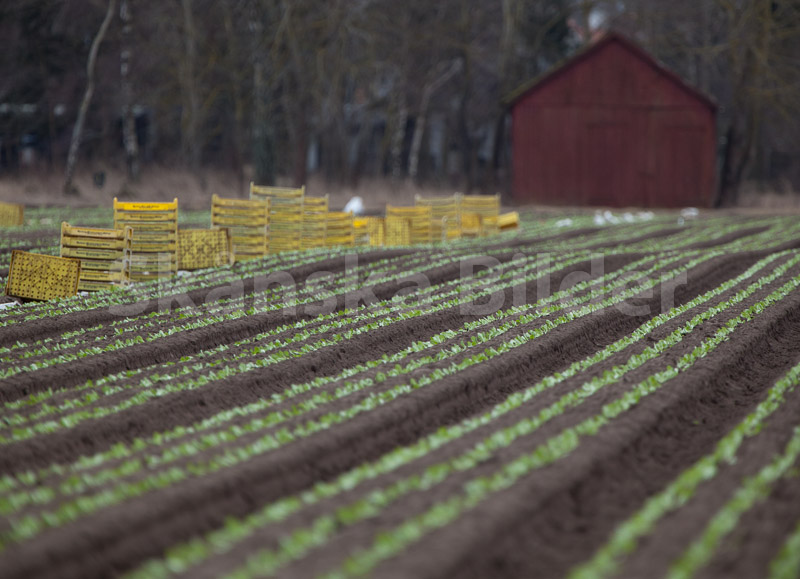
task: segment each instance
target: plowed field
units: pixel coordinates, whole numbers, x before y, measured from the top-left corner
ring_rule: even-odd
[[[800,575],[800,225],[796,218],[704,217],[686,220],[668,215],[599,226],[585,216],[568,220],[527,218],[515,233],[425,247],[334,249],[278,255],[116,291],[0,308],[0,577],[353,577],[796,577]],[[30,227],[0,231],[0,276],[14,247],[57,254],[59,214],[30,212]]]

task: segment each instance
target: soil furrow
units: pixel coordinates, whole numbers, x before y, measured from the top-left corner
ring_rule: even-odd
[[[657,524],[620,569],[619,575],[623,577],[643,576],[656,569],[667,569],[703,531],[710,520],[731,498],[746,477],[753,476],[777,454],[782,453],[792,434],[794,427],[800,424],[800,390],[795,389],[756,436],[745,441],[739,451],[734,464],[723,464],[714,478],[700,486],[694,496],[676,512],[671,513]],[[722,546],[716,562],[716,570],[707,576],[722,577],[749,577],[764,576],[764,572],[743,574],[724,562],[734,554],[737,568],[745,559],[762,558],[765,547],[768,555],[773,553],[783,537],[774,535],[780,515],[765,524],[764,514],[778,515],[774,509],[779,506],[786,511],[784,520],[787,534],[800,512],[800,507],[788,510],[779,489],[774,505],[765,505],[760,517],[756,509],[749,514],[750,521],[740,521],[737,532],[726,540],[727,547]],[[767,542],[756,540],[755,535],[771,537]],[[750,551],[747,555],[741,551],[746,544]],[[706,427],[701,422],[694,429]]]
[[[715,579],[765,577],[769,574],[769,565],[778,554],[788,537],[795,532],[800,521],[800,485],[797,480],[800,475],[800,461],[795,465],[793,474],[777,481],[768,497],[742,516],[735,530],[722,544],[718,552],[705,569],[698,574],[699,579]],[[800,401],[796,396],[793,401],[787,401],[787,405],[794,404],[795,409],[800,408]],[[796,420],[792,427],[797,426],[800,420]]]
[[[708,249],[727,244],[734,241],[760,234],[771,228],[768,226],[762,226],[762,227],[742,229],[730,233],[719,238],[703,242],[692,243],[683,249]]]

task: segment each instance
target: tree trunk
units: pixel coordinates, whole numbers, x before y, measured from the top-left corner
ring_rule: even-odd
[[[131,44],[132,20],[129,0],[120,0],[120,19],[122,23],[122,44],[120,56],[120,72],[121,78],[122,116],[123,136],[128,180],[138,181],[140,175],[139,152],[133,107],[132,87],[130,77],[130,64],[132,52]]]
[[[446,83],[461,70],[461,60],[455,60],[451,64],[443,73],[426,84],[423,90],[420,107],[415,123],[409,157],[409,166],[408,173],[409,179],[413,180],[417,179],[420,152],[427,121],[428,112],[431,98],[436,91]]]
[[[294,187],[300,187],[306,184],[307,176],[308,151],[309,141],[309,128],[305,117],[301,115],[296,126],[296,135],[293,159],[293,181]]]
[[[408,117],[408,109],[405,103],[405,97],[400,97],[400,101],[395,119],[395,126],[392,135],[391,154],[391,174],[394,179],[401,179],[403,171],[402,164],[403,149],[406,133]]]
[[[67,161],[65,180],[63,190],[65,194],[77,194],[72,183],[76,166],[78,153],[82,138],[86,115],[93,95],[95,84],[95,68],[99,48],[105,36],[116,8],[116,0],[110,0],[105,17],[91,46],[87,63],[87,84],[83,99],[80,106],[78,116],[74,126]]]
[[[201,149],[199,139],[200,108],[198,90],[196,80],[196,34],[193,16],[192,0],[181,0],[184,22],[185,61],[182,68],[184,99],[184,108],[182,116],[182,122],[184,146],[184,151],[188,158],[190,167],[194,170],[199,170],[201,162]]]
[[[238,59],[242,49],[238,41],[237,31],[234,24],[229,2],[222,2],[221,5],[227,42],[227,65],[229,77],[228,85],[234,106],[233,141],[233,163],[238,182],[238,191],[245,191],[244,160],[244,130],[245,106],[243,92],[241,88],[243,76],[240,70],[240,63]],[[258,58],[256,47],[257,43],[253,43],[252,59]]]
[[[255,61],[253,66],[254,84],[254,112],[253,145],[254,180],[259,185],[275,185],[275,155],[273,139],[267,111],[266,98],[266,84],[264,78],[263,65],[258,54],[254,50],[254,57]]]

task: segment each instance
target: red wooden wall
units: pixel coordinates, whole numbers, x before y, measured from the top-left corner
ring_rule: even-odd
[[[620,36],[609,35],[518,96],[512,106],[513,197],[520,203],[625,207],[708,207],[712,204],[715,181],[715,105],[664,69],[639,48]]]

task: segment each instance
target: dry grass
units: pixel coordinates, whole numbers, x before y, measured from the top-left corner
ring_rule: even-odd
[[[209,207],[212,194],[228,197],[247,197],[251,176],[247,172],[241,177],[235,173],[216,170],[204,170],[201,177],[185,169],[168,169],[160,167],[147,167],[138,183],[128,183],[121,171],[105,170],[105,182],[101,188],[93,183],[93,174],[87,171],[77,174],[74,182],[80,194],[76,197],[62,194],[63,177],[60,173],[36,172],[31,171],[0,178],[0,200],[9,202],[22,203],[28,206],[69,206],[80,207],[110,204],[114,197],[145,201],[170,201],[177,196],[182,207],[188,209],[205,209]],[[386,204],[407,205],[413,204],[414,194],[452,194],[453,190],[435,189],[421,189],[410,183],[385,180],[362,180],[357,187],[330,185],[314,176],[306,187],[309,195],[329,195],[331,209],[340,210],[354,196],[360,196],[368,212],[381,212]]]
[[[34,206],[70,206],[79,207],[111,205],[113,197],[145,201],[170,201],[177,196],[184,209],[205,209],[209,207],[212,194],[228,197],[247,197],[251,173],[247,171],[241,176],[231,171],[205,170],[199,175],[188,170],[148,166],[137,184],[127,183],[123,171],[104,167],[105,181],[102,187],[95,186],[91,171],[78,172],[74,181],[81,195],[68,197],[62,193],[63,174],[43,171],[26,171],[14,176],[0,177],[0,200]],[[386,204],[413,205],[415,194],[432,195],[450,195],[456,190],[449,188],[420,188],[409,182],[397,182],[387,179],[363,180],[355,187],[328,184],[314,176],[307,185],[309,195],[329,195],[331,209],[340,210],[354,196],[361,196],[367,213],[381,213]],[[752,186],[745,186],[740,198],[739,208],[727,211],[764,214],[789,213],[800,213],[800,195],[793,192],[764,191]],[[595,208],[561,207],[538,207],[526,207],[525,211],[544,215],[594,212]]]

